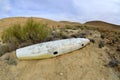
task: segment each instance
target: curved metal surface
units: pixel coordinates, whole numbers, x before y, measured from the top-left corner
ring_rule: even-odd
[[[72,38],[70,39],[66,39],[53,41],[47,42],[36,44],[22,48],[16,50],[16,55],[18,59],[40,59],[53,57],[66,53],[79,49],[83,47],[90,42],[89,39],[81,38]]]

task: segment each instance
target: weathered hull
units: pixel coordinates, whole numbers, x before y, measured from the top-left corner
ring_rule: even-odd
[[[22,48],[16,50],[16,55],[18,59],[40,59],[53,57],[66,53],[79,49],[83,47],[90,42],[89,39],[81,38],[72,38],[70,39],[66,39],[53,41],[41,43],[29,46]]]

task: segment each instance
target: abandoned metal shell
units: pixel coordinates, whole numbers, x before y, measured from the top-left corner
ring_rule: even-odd
[[[16,55],[18,59],[40,59],[53,57],[66,53],[76,50],[83,47],[90,42],[89,39],[81,38],[72,38],[70,39],[66,39],[53,41],[41,43],[29,46],[22,48],[16,50]]]

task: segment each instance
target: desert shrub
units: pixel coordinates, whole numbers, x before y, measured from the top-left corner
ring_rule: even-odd
[[[105,34],[101,34],[100,38],[101,37],[103,40],[105,38]]]
[[[37,22],[33,21],[33,19],[31,18],[29,18],[26,23],[22,26],[19,24],[15,24],[11,26],[5,30],[3,32],[2,37],[1,37],[3,42],[7,44],[11,47],[12,45],[12,49],[9,50],[13,50],[17,48],[23,43],[27,43],[27,42],[32,43],[36,43],[44,41],[50,33],[51,30],[49,30],[51,29],[46,26],[48,25],[41,24]],[[24,44],[26,45],[28,44]],[[22,46],[23,48],[23,45]]]
[[[85,29],[89,29],[89,27],[85,25],[84,26]]]
[[[83,30],[86,28],[83,26],[81,26],[80,29]]]
[[[51,38],[59,38],[60,36],[60,32],[59,32],[56,31],[52,33],[50,37]]]
[[[64,33],[60,33],[60,37],[61,39],[65,39],[70,38],[70,36]]]
[[[17,61],[14,59],[9,57],[8,59],[7,57],[7,63],[10,65],[17,65]]]
[[[81,38],[86,38],[87,33],[80,33],[79,36]]]
[[[80,27],[74,26],[76,25],[73,26],[69,25],[65,25],[64,29],[67,29],[76,30]]]
[[[115,39],[116,43],[118,41],[120,41],[120,40],[119,36],[116,36]]]
[[[2,41],[6,43],[8,43],[15,42],[13,43],[17,44],[22,40],[21,33],[21,28],[20,24],[15,24],[11,26],[7,29],[3,31],[2,37]]]
[[[102,41],[100,41],[98,47],[101,48],[105,46],[105,43]]]
[[[75,25],[76,28],[81,28],[83,26],[81,25]]]
[[[80,36],[76,34],[72,34],[71,37],[74,38],[78,38]]]
[[[39,42],[40,42],[46,39],[50,32],[50,29],[46,26],[48,25],[41,24],[36,22],[35,23],[31,17],[26,23],[22,29],[23,35],[22,34],[24,41],[30,41],[34,43]]]
[[[90,42],[95,43],[95,40],[94,39],[90,39]]]
[[[120,35],[117,37],[120,38]]]
[[[53,40],[62,39],[66,39],[71,37],[67,34],[67,31],[66,33],[67,30],[64,30],[60,29],[60,31],[56,31],[52,32],[52,33],[48,38],[48,40]]]
[[[73,27],[69,25],[65,25],[65,28],[68,29],[72,29]]]
[[[4,45],[0,44],[0,56],[4,55],[5,53],[9,51],[9,47],[6,45]]]
[[[47,41],[53,41],[55,39],[53,35],[49,35],[46,40]]]
[[[117,46],[116,52],[117,51],[119,51],[120,53],[120,46]]]
[[[117,67],[119,62],[116,60],[111,60],[108,64],[108,66],[112,68]]]
[[[1,57],[4,53],[2,47],[2,45],[0,45],[0,55]]]
[[[58,38],[62,39],[63,33],[63,31],[58,32],[56,34],[56,38]]]

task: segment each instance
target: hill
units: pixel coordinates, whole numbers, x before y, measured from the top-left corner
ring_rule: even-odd
[[[11,18],[6,18],[0,19],[0,33],[5,29],[12,25],[12,24],[19,23],[22,25],[26,22],[29,17],[9,17]],[[37,22],[39,22],[43,24],[47,24],[48,26],[53,28],[57,27],[61,27],[67,25],[76,25],[80,23],[72,22],[64,21],[60,21],[60,22],[47,19],[43,18],[32,17],[33,20]]]
[[[110,30],[114,31],[112,30],[119,31],[120,31],[120,25],[117,25],[105,22],[101,21],[90,21],[83,24],[77,22],[63,21],[55,21],[47,19],[42,18],[32,17],[35,21],[45,24],[49,25],[51,27],[62,27],[66,25],[74,25],[72,26],[77,25],[81,25],[79,26],[83,25],[90,26],[91,27],[100,29],[105,30]],[[6,18],[0,19],[0,34],[3,30],[4,29],[5,29],[11,25],[15,23],[21,23],[19,24],[23,25],[29,17],[9,17],[11,18]]]
[[[120,25],[116,25],[114,24],[101,21],[91,21],[84,23],[84,25],[88,25],[92,27],[98,28],[104,30],[109,30],[114,31],[112,30],[119,31],[120,31]]]
[[[26,17],[9,17],[11,18],[6,18],[0,19],[0,32],[4,31],[2,30],[5,29],[11,25],[16,23],[20,23],[22,25],[25,23],[28,18]],[[50,27],[55,27],[59,25],[63,25],[61,22],[61,24],[57,22],[52,20],[46,19],[41,18],[33,17],[34,20],[41,23],[45,24],[49,24]]]

